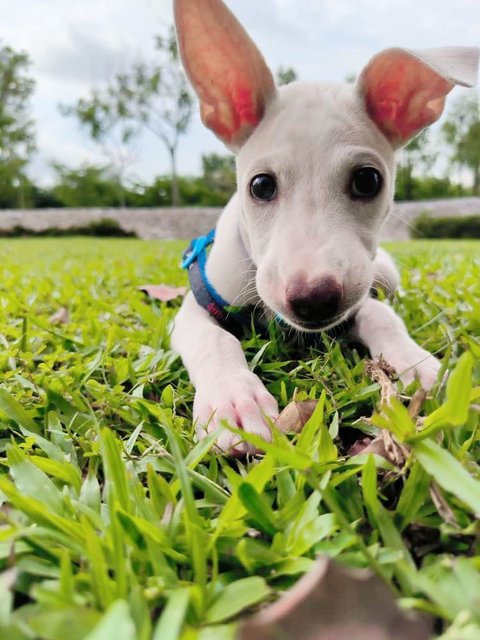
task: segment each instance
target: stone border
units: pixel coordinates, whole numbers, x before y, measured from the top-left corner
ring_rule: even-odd
[[[8,229],[18,225],[34,230],[42,230],[52,227],[63,228],[85,225],[106,218],[116,220],[123,229],[135,232],[141,239],[188,239],[207,232],[215,225],[222,209],[216,208],[202,208],[186,207],[184,208],[159,208],[151,209],[143,208],[133,209],[97,208],[14,210],[0,210],[0,229]],[[382,240],[407,240],[410,236],[409,226],[418,215],[425,212],[434,216],[440,216],[480,214],[480,198],[458,198],[445,200],[395,203],[391,214],[383,228]]]

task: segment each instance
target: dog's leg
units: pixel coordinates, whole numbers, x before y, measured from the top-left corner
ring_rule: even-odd
[[[270,431],[266,417],[273,419],[278,415],[277,403],[254,373],[249,370],[240,342],[231,334],[220,327],[203,308],[199,307],[191,292],[186,298],[175,320],[175,327],[172,337],[172,347],[179,352],[196,390],[194,405],[194,417],[199,437],[215,431],[219,432],[217,443],[218,449],[233,454],[241,455],[254,450],[250,445],[241,442],[239,437],[223,427],[222,422],[227,421],[230,425],[248,432],[254,433],[266,440],[270,440]]]
[[[278,414],[277,402],[270,394],[256,375],[250,371],[239,340],[220,326],[207,311],[198,305],[192,293],[188,293],[176,318],[172,338],[172,347],[179,353],[196,389],[194,405],[194,417],[199,437],[218,430],[217,448],[240,456],[255,449],[242,441],[234,434],[222,426],[223,421],[247,432],[254,433],[266,440],[270,439],[269,419],[275,419]],[[227,206],[217,224],[216,239],[207,261],[207,276],[219,294],[232,304],[242,305],[258,301],[255,288],[254,270],[238,230],[238,201],[235,195]]]
[[[399,286],[400,280],[399,274],[393,258],[382,248],[378,248],[374,263],[374,273],[372,286],[376,289],[380,289],[384,290],[387,296],[391,297]]]
[[[440,368],[440,363],[435,357],[416,343],[409,335],[404,323],[388,305],[375,299],[369,297],[361,305],[355,316],[353,331],[354,336],[368,348],[372,357],[382,356],[397,372],[402,382],[406,385],[413,381],[417,375],[422,386],[426,389],[432,388],[437,379]]]

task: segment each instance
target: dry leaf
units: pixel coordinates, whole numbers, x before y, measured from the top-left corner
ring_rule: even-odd
[[[183,296],[187,293],[187,287],[176,287],[163,284],[157,285],[145,285],[138,287],[139,290],[145,293],[148,297],[167,302]]]
[[[439,514],[445,522],[454,527],[459,527],[459,524],[453,511],[443,496],[438,486],[434,481],[429,488],[429,492],[432,500]]]
[[[422,408],[427,396],[427,392],[424,388],[419,388],[414,394],[411,399],[409,404],[408,411],[411,418],[413,419],[417,418]]]
[[[306,423],[312,415],[318,403],[318,400],[309,400],[301,402],[292,401],[282,410],[275,422],[275,424],[279,430],[285,433],[293,432],[297,433],[301,431]]]
[[[429,625],[425,618],[421,618],[400,609],[392,593],[386,584],[368,571],[347,569],[327,558],[320,558],[315,567],[277,601],[241,624],[237,633],[237,640],[428,640],[431,636]]]
[[[361,454],[368,454],[370,453],[379,455],[387,459],[387,455],[384,438],[380,435],[373,439],[366,437],[353,443],[347,454],[349,457]]]
[[[68,324],[70,321],[70,315],[69,310],[65,307],[60,307],[56,312],[49,317],[49,323],[56,325],[64,324]]]

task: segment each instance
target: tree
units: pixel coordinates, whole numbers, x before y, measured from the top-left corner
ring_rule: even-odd
[[[119,189],[119,202],[121,206],[125,206],[123,183],[126,169],[132,161],[132,155],[129,150],[128,143],[134,135],[135,131],[130,122],[123,120],[118,113],[118,105],[115,105],[115,97],[110,86],[103,95],[97,90],[92,91],[91,97],[87,99],[79,99],[74,106],[61,105],[60,109],[63,115],[73,115],[77,117],[80,123],[87,131],[93,140],[99,144],[104,155],[108,158]]]
[[[231,197],[235,191],[236,187],[236,169],[234,156],[230,155],[223,155],[212,153],[202,155],[202,178],[207,188],[220,194],[224,195],[227,199]]]
[[[279,86],[290,84],[298,79],[298,75],[296,71],[291,67],[286,67],[280,66],[277,72],[276,77],[276,84]]]
[[[108,168],[104,167],[88,166],[75,170],[58,165],[53,165],[57,175],[57,181],[51,192],[51,197],[64,207],[115,207],[125,200],[125,195],[120,193],[123,188],[116,176],[109,175]]]
[[[435,161],[435,156],[432,148],[431,139],[429,131],[425,129],[411,140],[400,152],[400,161],[397,168],[397,191],[398,199],[407,200],[413,200],[415,197],[414,188],[415,186],[414,173],[420,169],[424,174],[430,172]]]
[[[104,139],[114,131],[118,131],[122,141],[126,142],[141,129],[147,130],[161,141],[168,151],[171,166],[172,184],[172,205],[178,205],[180,198],[176,164],[179,139],[187,131],[193,111],[193,98],[187,80],[180,62],[174,29],[171,27],[165,36],[157,36],[155,45],[159,60],[152,64],[137,62],[129,72],[116,75],[112,83],[102,92],[94,92],[90,98],[78,102],[73,108],[65,110],[76,115],[82,124],[86,124],[93,139],[98,140]]]
[[[452,162],[460,168],[464,167],[470,170],[473,176],[473,191],[474,195],[480,195],[480,105],[478,96],[475,91],[468,91],[457,98],[448,114],[448,118],[443,125],[442,132],[445,140],[453,150]]]
[[[25,52],[16,52],[8,46],[0,45],[0,206],[25,206],[26,190],[30,184],[23,170],[35,146],[33,122],[30,117],[29,102],[35,86],[33,79],[27,75],[30,64],[29,58]]]

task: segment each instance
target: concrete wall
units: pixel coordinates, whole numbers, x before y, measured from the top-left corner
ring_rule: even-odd
[[[34,230],[41,230],[51,227],[67,228],[73,225],[83,225],[104,218],[115,219],[126,231],[133,231],[142,239],[188,239],[207,232],[214,226],[222,209],[215,208],[101,209],[91,209],[47,209],[25,210],[0,210],[0,229],[7,229],[19,225]],[[461,198],[449,200],[395,203],[391,214],[384,227],[383,240],[405,240],[410,237],[409,226],[416,217],[424,212],[436,216],[480,214],[480,198]]]
[[[140,209],[89,208],[63,209],[58,209],[10,210],[0,211],[0,229],[7,229],[19,225],[32,230],[43,230],[50,227],[67,228],[72,225],[81,226],[106,218],[116,220],[122,228],[128,231],[133,231],[142,239],[165,239],[190,238],[207,232],[215,225],[221,210],[217,208],[176,208]]]
[[[388,240],[407,240],[410,236],[410,226],[419,215],[425,213],[434,217],[480,215],[480,197],[470,197],[468,198],[456,198],[444,200],[434,200],[411,202],[394,203],[393,209],[383,228],[383,239]]]

